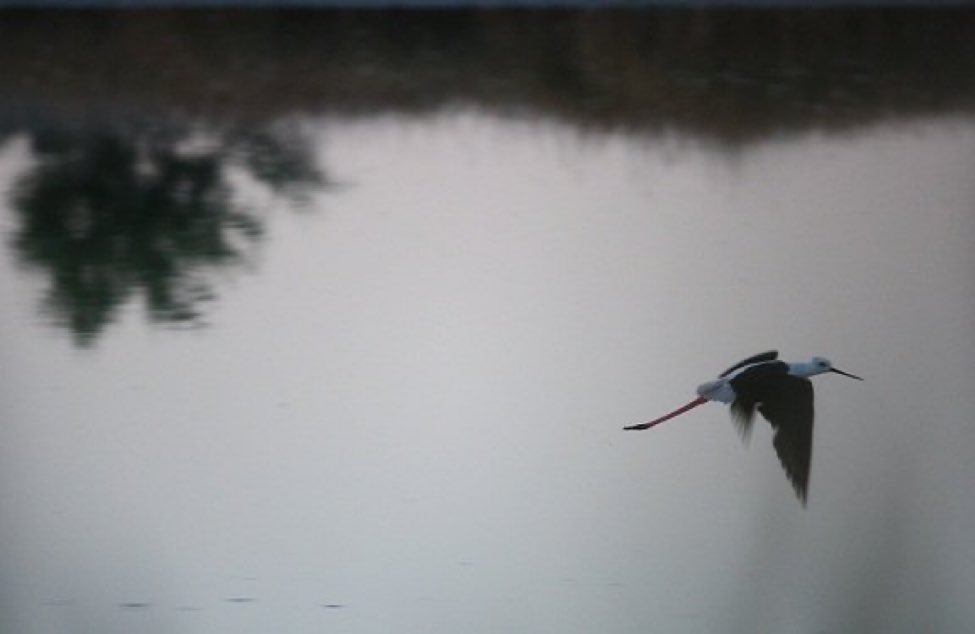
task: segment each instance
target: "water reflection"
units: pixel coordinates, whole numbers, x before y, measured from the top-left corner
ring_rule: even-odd
[[[9,14],[0,24],[0,87],[10,100],[7,107],[31,108],[39,99],[63,109],[129,102],[145,108],[203,113],[215,120],[271,120],[299,112],[363,115],[430,112],[457,105],[473,106],[499,113],[561,119],[577,127],[639,131],[674,130],[737,144],[769,135],[823,128],[846,128],[883,119],[971,108],[975,94],[975,30],[972,11],[634,11],[246,12],[163,12],[114,14]]]
[[[77,345],[90,345],[117,317],[122,306],[135,296],[143,299],[150,320],[169,325],[199,324],[205,304],[215,293],[207,272],[248,262],[265,230],[262,213],[234,194],[233,170],[241,171],[279,195],[293,197],[323,181],[308,148],[295,135],[277,133],[275,128],[217,134],[209,129],[149,121],[128,125],[45,126],[28,133],[35,164],[14,186],[11,200],[20,222],[11,242],[18,258],[26,266],[43,272],[48,281],[44,310],[70,330]]]
[[[6,257],[0,258],[4,375],[0,417],[0,632],[129,631],[219,632],[324,631],[340,622],[360,632],[861,632],[974,631],[973,454],[973,215],[975,24],[970,12],[279,13],[15,14],[0,19],[0,128]],[[721,409],[635,441],[618,428],[667,404],[699,371],[773,344],[795,356],[833,351],[870,380],[862,385],[835,382],[817,398],[816,465],[810,507],[796,505],[773,451],[742,451]],[[194,325],[215,312],[220,323],[203,337],[153,337],[111,325],[140,300],[156,325]],[[111,342],[97,354],[73,355],[32,318],[36,279],[47,283],[47,310],[83,347]],[[260,253],[260,280],[227,291],[226,272],[246,270]],[[268,200],[296,209],[304,199],[326,215],[268,214]],[[354,186],[324,197],[323,163]]]
[[[673,131],[732,149],[778,136],[816,130],[843,130],[885,119],[972,109],[975,98],[975,29],[968,10],[933,12],[894,11],[764,12],[712,11],[573,11],[317,12],[9,13],[0,24],[0,139],[25,132],[38,163],[10,194],[20,220],[13,242],[17,259],[49,279],[45,309],[83,345],[91,345],[132,297],[143,297],[151,321],[171,325],[198,324],[216,290],[210,272],[247,262],[264,232],[263,215],[236,195],[230,174],[240,170],[280,195],[300,197],[324,182],[306,139],[283,131],[280,123],[308,113],[329,117],[427,113],[455,106],[473,107],[506,116],[546,118],[589,132],[622,129],[635,136],[652,136]],[[116,112],[150,112],[136,125],[116,124]]]

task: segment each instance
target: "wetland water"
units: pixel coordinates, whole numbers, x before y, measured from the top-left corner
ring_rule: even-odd
[[[969,12],[472,13],[0,14],[0,294],[0,631],[41,633],[182,632],[962,632],[975,626],[970,594],[975,584],[975,393],[975,288],[975,34]],[[817,377],[817,420],[808,508],[797,503],[775,457],[764,421],[744,448],[722,407],[711,405],[644,434],[620,430],[689,400],[695,386],[738,359],[772,346],[791,359],[823,354],[866,381]]]

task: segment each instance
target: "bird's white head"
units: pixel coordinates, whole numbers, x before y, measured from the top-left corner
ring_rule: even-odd
[[[830,360],[823,357],[816,356],[807,362],[789,364],[791,375],[803,377],[809,377],[829,372],[835,373],[859,380],[863,379],[860,377],[835,368]]]

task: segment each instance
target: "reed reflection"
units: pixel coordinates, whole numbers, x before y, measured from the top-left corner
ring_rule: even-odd
[[[616,130],[640,139],[675,133],[735,153],[774,138],[818,132],[843,133],[884,121],[972,111],[975,100],[975,30],[971,9],[952,11],[634,11],[250,12],[4,13],[0,29],[0,136],[27,133],[40,163],[13,194],[21,225],[14,240],[17,258],[51,278],[46,307],[82,346],[91,344],[132,296],[143,295],[152,320],[169,324],[198,324],[204,302],[215,294],[204,273],[246,260],[265,231],[262,218],[235,198],[227,173],[238,168],[280,195],[298,196],[323,182],[305,140],[282,132],[276,123],[307,114],[326,119],[425,115],[460,106],[500,117],[537,118],[591,135]],[[108,120],[115,109],[167,113],[143,126],[71,125],[78,119]],[[209,122],[199,144],[200,128],[171,124],[173,112]]]
[[[230,174],[237,168],[278,195],[293,198],[324,181],[307,147],[291,135],[269,128],[251,132],[211,133],[192,127],[152,122],[148,125],[90,125],[79,127],[48,126],[29,132],[30,144],[36,164],[16,185],[11,199],[20,221],[11,243],[20,262],[48,278],[44,309],[56,323],[69,329],[77,346],[92,345],[130,299],[142,298],[149,319],[160,324],[191,326],[201,324],[205,303],[216,295],[207,273],[247,263],[265,232],[261,211],[238,200]]]

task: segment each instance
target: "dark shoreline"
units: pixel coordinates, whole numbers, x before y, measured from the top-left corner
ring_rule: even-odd
[[[842,130],[885,119],[975,111],[975,9],[631,10],[472,10],[410,11],[196,10],[160,9],[115,11],[0,11],[0,132],[26,124],[23,116],[115,116],[115,111],[182,115],[212,121],[265,122],[298,114],[357,116],[426,113],[457,106],[556,120],[588,130],[623,129],[636,134],[675,131],[734,144],[813,129]]]

